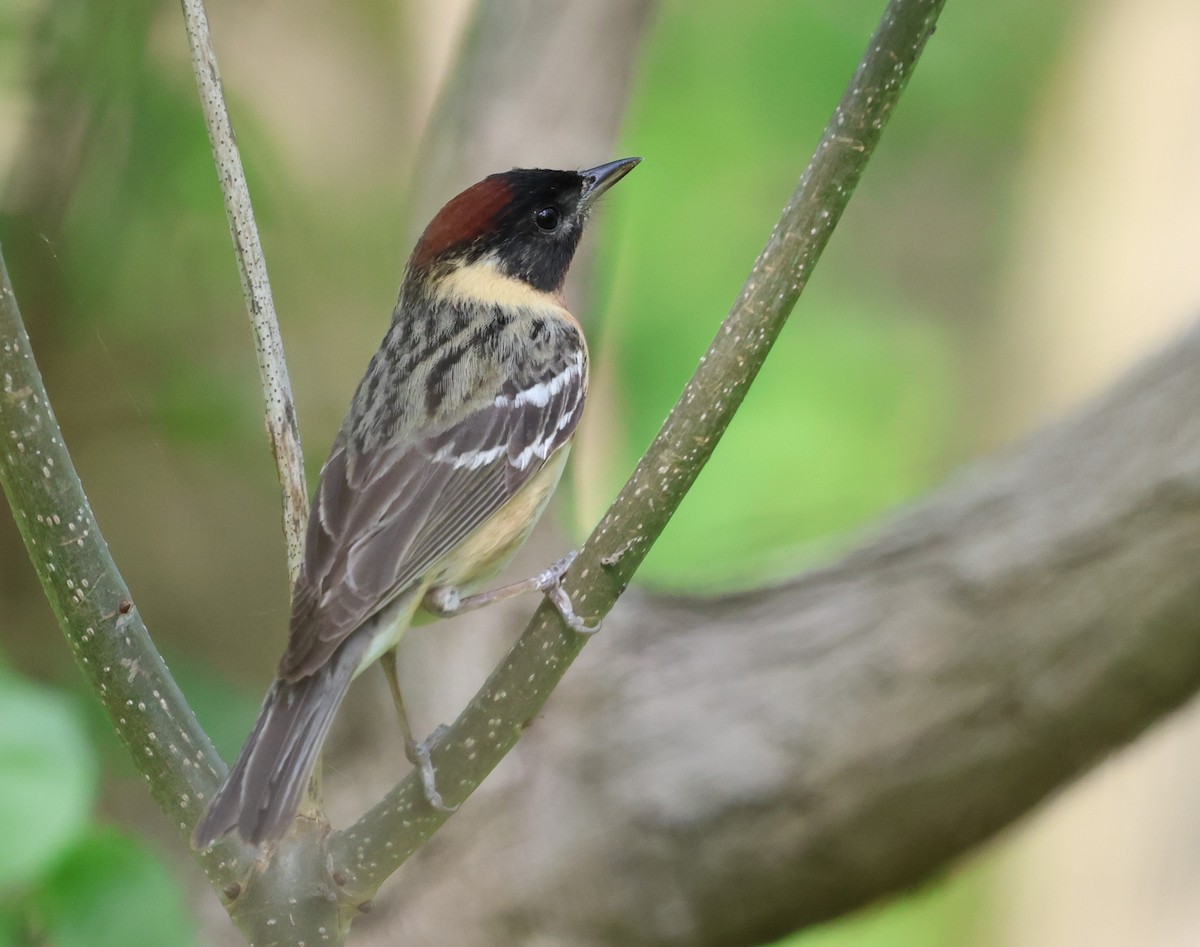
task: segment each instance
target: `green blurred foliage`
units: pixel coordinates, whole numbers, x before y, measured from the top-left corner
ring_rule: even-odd
[[[0,846],[0,892],[13,889],[42,873],[87,826],[95,791],[96,767],[92,750],[80,722],[80,713],[71,699],[48,688],[30,683],[7,670],[0,669],[0,806],[3,842]]]
[[[849,917],[814,929],[782,942],[778,947],[959,947],[986,942],[986,921],[988,906],[988,872],[984,868],[951,876],[944,881],[880,906],[870,908]]]
[[[0,945],[46,943],[61,947],[155,947],[192,944],[194,938],[178,885],[153,853],[128,837],[92,823],[98,772],[81,702],[59,690],[31,683],[9,670],[0,668]]]
[[[178,887],[150,853],[134,841],[112,832],[97,831],[76,845],[47,878],[33,904],[38,924],[54,947],[187,947],[195,942],[187,912],[183,908]]]
[[[21,947],[23,930],[22,919],[15,907],[0,901],[0,947]]]
[[[940,299],[904,264],[907,252],[958,254],[963,234],[921,233],[923,219],[958,196],[944,191],[946,180],[971,180],[993,206],[967,225],[995,232],[1011,160],[1066,16],[1028,0],[997,7],[969,0],[949,7],[840,230],[775,350],[718,450],[642,569],[639,579],[673,587],[706,589],[755,584],[828,554],[845,531],[929,487],[969,448],[960,364],[970,324],[962,321],[962,298]],[[747,5],[697,0],[666,5],[644,59],[623,149],[649,157],[609,209],[611,230],[602,252],[603,351],[616,362],[622,415],[620,463],[608,458],[607,501],[654,434],[740,288],[857,61],[881,8],[877,0],[796,3],[773,0]],[[892,220],[890,246],[873,233],[878,219]],[[967,264],[987,279],[987,258]],[[1014,40],[997,56],[995,35]]]

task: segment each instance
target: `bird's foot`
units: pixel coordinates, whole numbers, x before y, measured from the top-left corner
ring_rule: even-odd
[[[602,627],[602,621],[593,626],[586,623],[575,611],[570,597],[561,584],[564,575],[579,553],[574,551],[556,562],[537,578],[544,581],[539,587],[554,606],[565,624],[575,632],[582,635],[592,635]]]
[[[426,799],[432,808],[443,813],[452,813],[458,810],[458,805],[451,806],[445,803],[436,785],[436,778],[430,755],[432,751],[450,730],[445,724],[440,724],[425,740],[406,748],[408,757],[418,771]]]

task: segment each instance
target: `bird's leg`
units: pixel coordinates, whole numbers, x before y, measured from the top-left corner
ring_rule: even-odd
[[[440,586],[432,588],[427,592],[423,604],[425,610],[440,617],[450,617],[493,604],[527,592],[543,592],[555,607],[569,628],[581,634],[594,634],[601,625],[589,626],[575,612],[569,596],[561,584],[561,579],[577,556],[577,552],[572,552],[533,577],[485,592],[462,597],[457,588],[450,586]]]
[[[598,622],[594,625],[588,625],[583,618],[576,614],[570,597],[561,584],[557,583],[546,591],[546,596],[555,608],[566,625],[572,630],[579,634],[587,636],[594,634],[601,629],[602,622]]]
[[[455,812],[459,806],[447,806],[436,788],[435,775],[430,756],[431,749],[437,744],[448,728],[441,724],[426,740],[419,743],[414,738],[402,700],[397,674],[395,648],[381,656],[380,662],[388,681],[404,740],[406,758],[418,769],[426,799],[434,809],[448,813]]]
[[[450,617],[491,605],[528,592],[545,592],[557,585],[577,554],[573,552],[552,564],[549,568],[532,577],[491,590],[463,597],[455,586],[437,586],[429,589],[422,604],[426,610],[440,617]]]

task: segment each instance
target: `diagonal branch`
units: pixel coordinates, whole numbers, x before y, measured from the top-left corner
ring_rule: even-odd
[[[226,107],[222,86],[202,0],[182,0],[185,23],[203,112],[222,191],[243,290],[255,340],[256,355],[265,402],[265,421],[283,495],[283,521],[290,579],[294,582],[301,566],[308,507],[303,459],[294,400],[276,313],[241,158]]]
[[[0,432],[0,480],[40,582],[80,666],[160,807],[185,840],[225,768],[162,661],[101,535],[61,434],[38,370],[3,260],[0,255]],[[248,848],[228,839],[199,857],[211,883],[220,889],[231,882],[252,857]]]
[[[708,459],[764,361],[842,213],[932,30],[945,0],[892,0],[823,136],[814,157],[724,324],[661,430],[612,507],[583,548],[565,583],[578,610],[597,621],[611,608]],[[526,723],[533,719],[586,640],[565,629],[552,607],[544,603],[516,645],[432,753],[444,794],[452,804],[468,796],[515,743]],[[344,866],[347,892],[367,897],[443,824],[446,817],[425,805],[416,779],[411,775],[348,831],[334,835],[330,843],[335,865]]]

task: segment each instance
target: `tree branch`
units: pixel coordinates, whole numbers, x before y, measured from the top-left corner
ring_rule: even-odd
[[[536,930],[542,943],[590,947],[732,947],[766,942],[916,884],[1023,815],[1054,791],[1196,694],[1200,682],[1200,324],[1083,409],[1005,453],[969,468],[934,496],[880,526],[843,560],[774,589],[693,601],[627,595],[545,715],[522,740],[504,780],[491,780],[407,870],[403,905],[387,923],[389,943],[475,947],[521,940],[518,932]]]
[[[711,454],[771,348],[850,197],[936,21],[944,0],[892,0],[823,136],[814,157],[724,324],[661,430],[616,501],[583,548],[565,583],[578,610],[593,622],[602,618],[619,596]],[[432,753],[444,797],[453,804],[467,797],[513,746],[522,730],[535,716],[587,640],[567,630],[552,607],[544,602],[515,646]],[[346,872],[345,890],[366,898],[443,824],[446,817],[425,804],[416,776],[410,776],[349,830],[334,835],[329,843],[335,864]]]
[[[242,287],[254,336],[259,373],[265,401],[265,421],[283,495],[283,522],[290,578],[294,583],[301,567],[308,508],[308,498],[296,411],[274,303],[240,154],[228,115],[202,0],[182,0],[185,22],[200,99],[227,214]]]
[[[185,841],[225,768],[163,663],[101,535],[65,445],[33,356],[4,262],[0,254],[0,441],[0,480],[39,580],[79,665],[162,810]],[[219,889],[230,883],[253,858],[252,851],[228,839],[198,857],[211,883]]]

